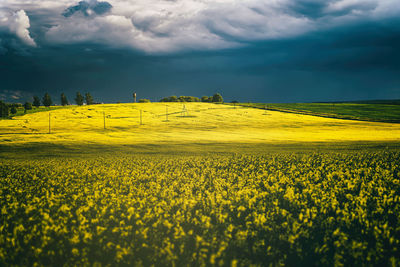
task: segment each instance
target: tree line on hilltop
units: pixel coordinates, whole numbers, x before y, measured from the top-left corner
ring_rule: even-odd
[[[0,117],[7,117],[11,114],[12,115],[17,113],[17,108],[24,108],[24,113],[27,113],[28,110],[32,110],[33,107],[38,108],[43,105],[45,107],[49,107],[53,105],[53,101],[51,97],[48,93],[45,93],[42,99],[35,95],[32,102],[27,101],[23,104],[17,103],[10,104],[0,101]],[[76,92],[75,103],[80,106],[84,104],[89,105],[95,104],[95,103],[91,94],[87,92],[84,97],[80,92]],[[70,104],[65,94],[62,93],[60,98],[62,106],[66,106]]]
[[[10,104],[4,102],[0,100],[0,117],[8,117],[17,113],[17,108],[23,108],[26,114],[28,110],[32,110],[34,108],[39,108],[40,106],[49,107],[53,105],[53,101],[50,95],[46,92],[42,99],[35,95],[32,102],[27,101],[23,104],[17,103]],[[200,98],[192,96],[171,96],[162,98],[159,102],[202,102],[219,103],[223,103],[223,99],[221,94],[217,93],[212,96],[204,96]],[[84,96],[79,92],[77,92],[75,98],[74,97],[75,103],[79,106],[96,104],[93,99],[92,95],[90,93],[86,93]],[[66,106],[70,104],[67,97],[64,93],[61,93],[60,100],[62,106]],[[141,99],[137,102],[142,103],[148,103],[151,101],[147,99]],[[134,100],[136,103],[136,93],[134,93]]]
[[[212,96],[204,96],[200,98],[192,96],[182,96],[176,97],[178,96],[172,96],[166,97],[161,99],[160,102],[205,102],[222,103],[223,101],[221,94],[217,93]]]

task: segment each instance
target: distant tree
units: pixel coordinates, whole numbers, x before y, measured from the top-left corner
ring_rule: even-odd
[[[25,102],[24,107],[24,113],[27,113],[27,110],[32,110],[32,103],[28,102]]]
[[[152,102],[148,99],[139,99],[139,103],[149,103]]]
[[[200,100],[199,98],[191,96],[180,96],[178,99],[179,102],[199,102]]]
[[[35,106],[37,108],[41,105],[40,98],[36,96],[33,96],[33,106]]]
[[[222,96],[218,93],[214,94],[212,98],[212,102],[223,102],[223,100]]]
[[[68,105],[69,103],[67,98],[65,94],[63,92],[61,95],[61,105],[64,106]]]
[[[200,102],[200,99],[198,97],[190,96],[178,96],[180,97],[173,96],[169,96],[171,97],[166,97],[161,99],[160,102]]]
[[[237,102],[239,101],[234,100],[230,102],[233,103],[235,104],[240,102]]]
[[[82,106],[84,101],[84,99],[80,92],[77,92],[76,95],[75,101],[77,105]]]
[[[43,105],[46,107],[50,107],[53,103],[51,98],[49,94],[47,93],[46,92],[43,98]]]
[[[160,102],[178,102],[178,98],[175,96],[169,96],[171,97],[166,97],[161,99]]]
[[[88,105],[92,105],[94,103],[93,98],[90,93],[86,93],[85,96],[87,106]]]
[[[17,112],[17,108],[15,106],[11,106],[10,113],[12,114],[16,114]]]
[[[9,105],[11,106],[9,107],[14,107],[18,109],[18,108],[22,107],[22,104],[20,103],[13,103]]]
[[[8,117],[9,115],[9,106],[5,103],[1,101],[0,102],[0,117]]]
[[[201,102],[210,102],[209,99],[210,101],[210,97],[206,96],[202,96],[201,98]]]

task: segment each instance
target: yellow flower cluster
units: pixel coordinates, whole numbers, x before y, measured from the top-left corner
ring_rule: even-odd
[[[134,155],[118,154],[83,160],[75,158],[51,158],[23,160],[1,159],[0,168],[0,265],[143,265],[147,266],[218,265],[244,266],[251,265],[400,265],[400,151],[360,152],[289,153],[254,155],[227,154],[197,155]]]

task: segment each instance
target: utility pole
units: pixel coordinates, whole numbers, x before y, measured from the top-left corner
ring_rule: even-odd
[[[182,113],[181,111],[181,116],[184,117],[188,116],[188,114],[185,104],[183,104]]]
[[[168,106],[166,104],[166,121],[168,121]]]
[[[136,103],[136,98],[137,96],[136,92],[133,93],[134,103]]]
[[[140,110],[140,125],[142,125],[142,110]]]
[[[48,124],[49,128],[49,134],[51,134],[51,116],[49,111],[49,120]]]
[[[106,128],[105,117],[105,113],[103,110],[103,124],[105,130]]]

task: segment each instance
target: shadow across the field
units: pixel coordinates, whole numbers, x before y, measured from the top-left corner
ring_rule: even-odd
[[[81,144],[75,144],[71,143],[65,144],[50,143],[10,144],[0,144],[0,158],[16,158],[23,159],[40,158],[63,157],[98,157],[103,155],[118,154],[148,154],[171,155],[201,155],[224,154],[258,154],[281,153],[301,153],[324,152],[340,152],[366,150],[400,150],[400,142],[353,142],[331,143],[325,142],[281,143],[274,144],[270,143],[216,143],[206,142],[202,143],[156,143],[125,145],[106,145],[91,143]]]

